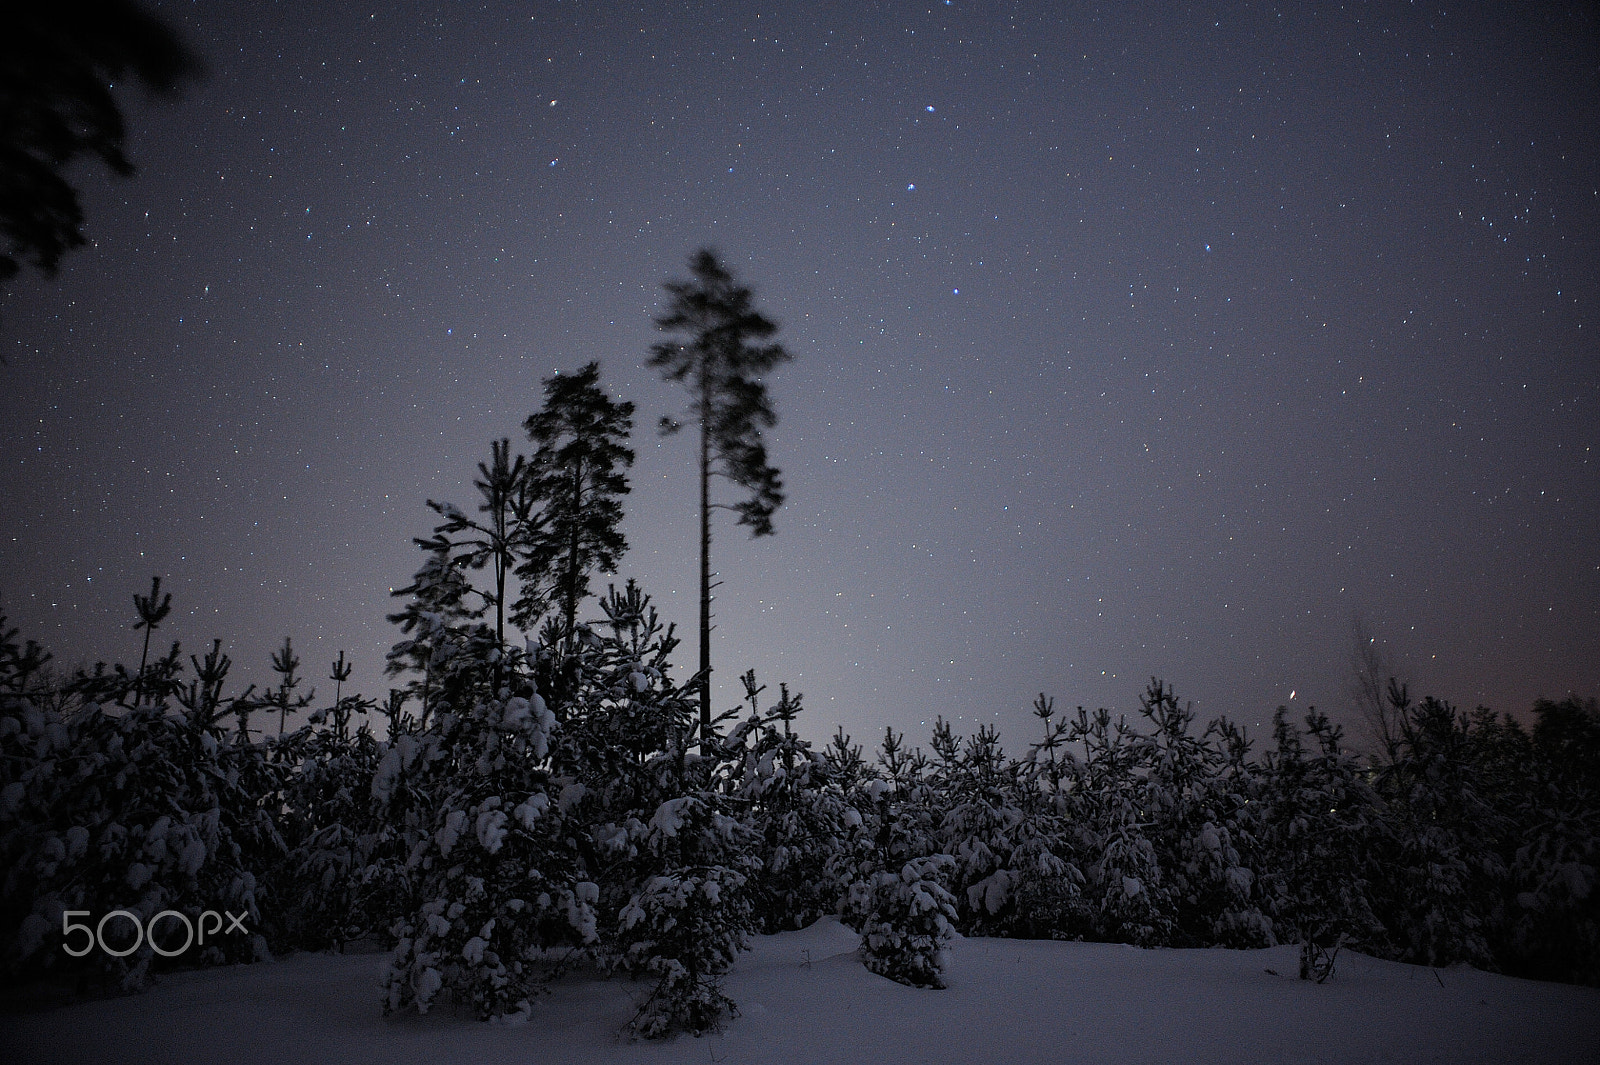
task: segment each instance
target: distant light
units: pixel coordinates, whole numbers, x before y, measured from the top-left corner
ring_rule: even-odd
[[[927,105],[924,110],[929,113],[934,113],[936,108],[932,105]]]
[[[908,183],[907,187],[907,191],[913,191],[916,189],[916,185],[913,183]]]
[[[1204,246],[1205,251],[1209,253],[1211,251],[1211,247],[1209,243],[1206,243]]]
[[[959,295],[960,293],[959,287],[952,289],[953,295]]]

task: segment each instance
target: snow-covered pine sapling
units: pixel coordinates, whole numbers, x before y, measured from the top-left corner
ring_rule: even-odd
[[[1485,802],[1481,766],[1476,762],[1470,720],[1448,703],[1429,697],[1414,705],[1403,686],[1391,685],[1391,705],[1400,730],[1396,760],[1381,767],[1373,783],[1386,804],[1392,839],[1379,915],[1409,962],[1439,966],[1464,961],[1484,967],[1493,964],[1485,930],[1499,899],[1507,869],[1494,843],[1505,830],[1504,815]]]
[[[427,724],[437,702],[453,697],[449,690],[473,684],[479,665],[470,653],[475,630],[487,607],[471,603],[479,595],[464,571],[469,558],[456,554],[456,545],[440,527],[431,538],[415,540],[426,556],[410,584],[391,593],[408,598],[404,608],[387,619],[400,627],[403,638],[388,651],[385,670],[391,677],[413,672],[421,675],[407,684],[408,694],[417,696],[420,706],[417,718],[419,728]]]
[[[151,932],[153,919],[171,909],[194,923],[206,909],[242,914],[250,934],[262,927],[255,896],[257,877],[283,853],[274,806],[261,800],[273,791],[276,775],[258,750],[226,746],[215,726],[195,714],[173,715],[159,695],[176,686],[176,663],[158,686],[147,685],[138,703],[108,714],[97,697],[133,692],[135,676],[124,667],[77,672],[64,694],[83,703],[69,716],[24,696],[0,697],[0,964],[10,977],[72,972],[130,989],[142,986],[152,967],[167,963],[156,947],[192,961],[247,961],[265,947],[254,935],[220,937],[192,953],[184,946],[180,922],[169,917]],[[126,917],[110,923],[103,934],[120,953],[63,951],[66,910],[102,915],[123,910],[142,926],[136,938]]]
[[[274,745],[274,754],[291,768],[284,790],[283,829],[290,853],[270,883],[285,937],[296,946],[321,949],[378,932],[393,919],[391,882],[370,867],[394,837],[391,825],[374,811],[371,796],[373,777],[385,752],[366,725],[351,735],[350,718],[376,707],[372,700],[339,694],[333,706],[313,711],[305,725]],[[350,667],[342,655],[331,667],[330,680],[349,679]]]
[[[647,825],[631,824],[629,832],[638,878],[631,896],[616,918],[617,964],[632,975],[656,975],[658,982],[630,1024],[637,1033],[651,1039],[678,1030],[701,1032],[716,1027],[735,1007],[718,982],[747,944],[754,920],[749,878],[759,875],[759,860],[753,852],[750,829],[723,809],[719,795],[705,792],[671,798],[659,806]]]
[[[860,930],[864,965],[871,971],[912,987],[943,988],[949,945],[955,936],[957,916],[954,899],[946,885],[956,871],[954,858],[940,854],[910,860],[897,871],[881,871],[852,885],[845,902],[846,914]]]
[[[758,696],[766,688],[757,684],[753,669],[742,677],[752,715],[734,729],[723,746],[728,793],[743,806],[756,838],[763,869],[755,887],[760,925],[768,933],[804,927],[821,915],[836,912],[843,892],[841,877],[852,834],[862,821],[835,781],[832,764],[795,733],[792,725],[802,708],[800,695],[780,684],[780,699],[763,714],[758,707]]]
[[[139,667],[133,671],[120,661],[109,667],[101,660],[90,670],[79,669],[70,683],[76,697],[102,704],[116,704],[126,709],[166,701],[178,691],[178,678],[184,667],[179,643],[175,641],[166,654],[152,661],[149,657],[150,635],[171,610],[171,594],[160,595],[160,578],[154,578],[150,597],[134,594],[137,619],[133,628],[145,631]]]
[[[523,455],[511,456],[509,440],[492,441],[490,462],[478,464],[479,477],[473,482],[481,497],[480,518],[470,517],[453,503],[428,500],[426,505],[443,519],[430,538],[415,541],[427,556],[411,585],[392,594],[411,597],[403,610],[389,617],[407,637],[390,650],[386,670],[392,675],[414,670],[423,675],[413,686],[422,697],[421,721],[426,723],[437,702],[461,702],[468,690],[481,689],[501,698],[511,653],[505,643],[508,587],[515,565],[540,525]],[[466,573],[487,568],[492,576],[488,591],[475,587]],[[494,625],[472,625],[493,606]]]
[[[507,604],[507,585],[518,556],[538,529],[540,521],[533,512],[534,500],[528,481],[526,460],[521,454],[511,458],[508,438],[492,443],[490,464],[479,463],[479,478],[473,481],[482,498],[478,511],[486,515],[484,522],[460,522],[460,511],[449,512],[443,530],[451,535],[470,528],[480,536],[457,544],[468,549],[467,564],[472,569],[490,566],[494,591],[484,598],[494,606],[496,647],[503,647]],[[503,671],[497,658],[495,690]]]
[[[400,736],[411,732],[417,723],[413,716],[405,712],[404,706],[412,693],[406,689],[390,688],[382,709],[387,730],[386,735],[386,742],[392,746]]]
[[[474,617],[493,606],[494,624],[488,635],[494,640],[484,681],[497,694],[506,671],[503,659],[508,582],[517,561],[540,524],[528,480],[526,459],[522,455],[511,456],[509,438],[491,442],[491,460],[478,463],[479,477],[472,482],[482,498],[478,508],[483,519],[472,518],[452,503],[427,500],[427,506],[445,519],[435,528],[433,539],[416,541],[434,556],[427,573],[419,571],[417,583],[394,594],[415,594],[426,612],[428,599],[447,599],[458,611],[469,594],[481,599],[483,607]],[[473,587],[462,571],[487,569],[492,573],[489,592]],[[448,584],[448,571],[453,571],[458,579]],[[405,614],[395,618],[407,629]]]
[[[933,745],[941,760],[934,781],[940,815],[935,833],[939,852],[955,857],[958,870],[951,886],[958,903],[963,929],[970,934],[1011,934],[1048,935],[1060,929],[1066,907],[1076,895],[1082,878],[1077,868],[1059,856],[1068,852],[1060,817],[1030,792],[1021,766],[1005,758],[995,726],[984,726],[957,748],[948,727],[941,721],[935,730]]]
[[[944,950],[956,931],[957,909],[949,888],[958,874],[955,858],[938,852],[941,797],[934,783],[929,760],[919,748],[907,752],[902,735],[886,729],[873,776],[860,787],[861,796],[876,806],[870,812],[871,848],[855,853],[851,880],[841,909],[844,921],[862,935],[864,963],[873,971],[913,986],[943,987]]]
[[[540,949],[593,941],[596,887],[579,876],[559,804],[552,801],[547,761],[554,716],[519,674],[506,681],[527,694],[499,698],[479,693],[469,703],[442,705],[427,729],[418,736],[402,735],[386,753],[373,778],[373,795],[386,815],[403,823],[410,852],[404,861],[418,905],[395,924],[397,942],[384,974],[385,1012],[410,1006],[425,1013],[443,992],[484,1018],[525,1013],[546,977],[535,956]]]
[[[751,833],[736,813],[736,803],[718,787],[717,761],[690,755],[698,720],[692,691],[672,684],[669,657],[678,640],[632,581],[624,589],[610,588],[600,603],[605,621],[592,627],[580,624],[572,641],[558,622],[546,631],[553,642],[533,656],[542,669],[547,658],[559,656],[573,662],[571,695],[552,739],[551,766],[553,793],[575,866],[599,888],[593,911],[595,940],[588,950],[603,968],[653,980],[653,989],[631,1027],[647,1036],[712,1027],[731,1007],[717,983],[753,928],[749,880],[760,872]]]
[[[1067,775],[1072,756],[1067,747],[1072,725],[1065,719],[1055,720],[1054,699],[1041,692],[1037,697],[1032,708],[1033,715],[1040,720],[1044,730],[1044,739],[1031,745],[1022,771],[1032,778],[1035,788],[1055,802],[1060,796],[1062,778]]]
[[[1084,757],[1063,763],[1072,780],[1064,795],[1070,804],[1068,823],[1075,852],[1086,856],[1084,898],[1075,906],[1077,922],[1059,934],[1147,945],[1166,944],[1171,918],[1161,910],[1155,888],[1159,886],[1161,871],[1149,833],[1155,827],[1142,800],[1143,781],[1136,746],[1137,736],[1122,716],[1113,723],[1110,712],[1102,707],[1091,714],[1079,706],[1076,717],[1069,722],[1068,743],[1081,743]]]
[[[231,707],[235,720],[234,745],[240,747],[248,747],[252,742],[250,735],[251,731],[249,722],[251,712],[260,702],[259,698],[252,696],[253,684],[250,690],[232,700]]]
[[[1376,801],[1356,760],[1340,747],[1341,730],[1314,708],[1307,712],[1305,734],[1290,720],[1284,707],[1274,715],[1274,749],[1267,753],[1260,768],[1259,820],[1265,863],[1261,878],[1262,901],[1275,921],[1279,940],[1301,943],[1300,977],[1322,982],[1331,975],[1339,949],[1347,943],[1369,943],[1382,932],[1369,901],[1370,888],[1361,865],[1375,828]],[[1309,751],[1304,740],[1307,734],[1314,743]]]
[[[1180,704],[1170,687],[1153,677],[1139,707],[1150,730],[1128,737],[1136,762],[1133,798],[1142,820],[1150,822],[1144,835],[1153,849],[1154,868],[1160,879],[1145,884],[1162,937],[1154,942],[1171,946],[1196,946],[1219,942],[1241,947],[1270,943],[1268,927],[1253,902],[1254,871],[1244,864],[1240,847],[1249,837],[1240,815],[1247,795],[1234,793],[1227,769],[1229,754],[1212,737],[1226,733],[1227,726],[1214,720],[1200,736],[1193,733],[1193,705]]]
[[[919,748],[908,750],[905,745],[905,733],[895,734],[892,727],[886,727],[885,737],[880,746],[877,761],[885,778],[894,791],[903,793],[922,781],[929,764],[927,758]]]
[[[45,685],[34,684],[36,679],[43,679],[52,655],[31,638],[22,645],[17,642],[21,630],[14,627],[7,628],[7,616],[0,610],[0,710],[19,710],[23,707],[36,705],[45,699]]]
[[[824,751],[824,756],[828,759],[834,778],[848,796],[865,778],[866,764],[861,745],[853,743],[850,735],[844,732],[842,726],[838,726],[835,734]]]
[[[873,809],[873,831],[871,852],[856,864],[855,878],[883,870],[897,872],[907,860],[936,853],[939,849],[935,830],[942,811],[930,786],[929,760],[920,748],[906,749],[903,733],[898,734],[886,727],[872,776],[862,784],[861,794]]]

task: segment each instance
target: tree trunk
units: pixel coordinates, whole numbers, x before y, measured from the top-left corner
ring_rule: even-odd
[[[701,730],[701,748],[704,752],[710,736],[712,719],[710,678],[711,674],[710,643],[711,615],[710,547],[711,541],[709,490],[710,458],[708,412],[703,409],[710,404],[703,404],[701,423],[700,484],[701,494],[700,609],[700,660],[701,682],[700,702]]]
[[[135,687],[135,707],[139,706],[143,697],[143,683],[145,674],[148,651],[152,630],[152,626],[146,625],[140,664]]]
[[[577,595],[580,527],[574,519],[570,541],[566,585],[563,598],[567,640],[571,639],[575,629]],[[582,513],[582,460],[574,467],[571,505],[574,516]]]

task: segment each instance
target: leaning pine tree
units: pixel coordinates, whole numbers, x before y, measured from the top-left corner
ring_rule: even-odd
[[[761,376],[792,357],[779,344],[765,343],[779,327],[754,309],[751,289],[737,284],[710,249],[701,249],[690,258],[691,281],[670,281],[665,286],[672,298],[668,311],[655,322],[671,338],[653,345],[648,365],[661,371],[666,380],[685,384],[691,395],[690,417],[699,426],[700,546],[700,715],[702,735],[709,736],[712,725],[710,682],[711,581],[710,558],[711,534],[710,513],[713,506],[736,511],[755,537],[773,534],[771,516],[784,499],[779,473],[768,461],[761,430],[774,427],[777,419]],[[710,479],[715,474],[750,492],[745,500],[733,505],[711,503]],[[664,436],[678,431],[682,423],[665,416],[659,426]]]

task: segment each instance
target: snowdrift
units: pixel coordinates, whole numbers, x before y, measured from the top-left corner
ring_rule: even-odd
[[[1461,967],[1437,970],[1343,953],[1334,978],[1322,986],[1297,980],[1298,947],[1257,950],[1143,950],[1121,945],[969,938],[956,943],[946,990],[915,990],[871,974],[860,963],[857,936],[832,918],[800,931],[758,938],[725,980],[741,1012],[716,1035],[630,1043],[622,1032],[650,985],[574,974],[557,983],[524,1025],[486,1024],[447,1009],[383,1018],[377,988],[381,955],[299,955],[279,962],[173,975],[147,994],[5,1017],[0,1028],[0,1061],[27,1065],[111,1063],[418,1063],[701,1063],[815,1065],[864,1062],[915,1065],[1123,1063],[1516,1063],[1600,1062],[1600,989],[1519,980]]]

